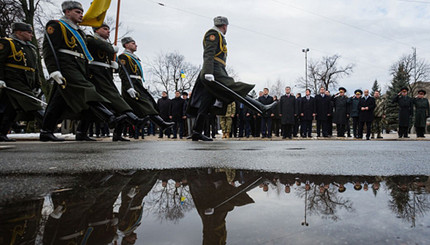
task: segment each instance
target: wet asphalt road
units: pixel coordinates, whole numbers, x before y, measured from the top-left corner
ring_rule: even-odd
[[[0,175],[9,176],[16,174],[24,175],[29,174],[41,175],[76,174],[85,172],[115,170],[144,169],[184,168],[193,167],[226,167],[240,169],[250,169],[289,173],[348,175],[430,175],[430,141],[329,141],[319,140],[317,141],[222,141],[208,142],[172,141],[106,142],[78,142],[74,141],[59,143],[23,142],[8,144],[0,143]]]

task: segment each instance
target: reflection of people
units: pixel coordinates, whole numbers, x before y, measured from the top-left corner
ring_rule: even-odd
[[[41,212],[43,204],[44,199],[37,199],[35,200],[29,200],[10,204],[0,207],[0,244],[35,244],[36,235],[39,231],[40,220],[41,216]]]
[[[130,181],[123,189],[121,195],[121,205],[119,209],[119,218],[118,229],[122,234],[124,236],[121,244],[133,244],[137,241],[137,236],[134,232],[140,224],[141,222],[143,211],[143,198],[149,193],[156,182],[158,174],[158,172],[152,172],[143,171],[135,173]]]
[[[226,222],[225,220],[228,213],[233,210],[235,206],[242,206],[254,202],[245,192],[240,194],[236,197],[224,204],[214,209],[214,213],[211,215],[206,215],[204,210],[214,207],[240,191],[241,187],[234,187],[228,183],[225,173],[221,172],[213,173],[209,175],[205,173],[199,173],[195,176],[189,176],[190,190],[195,205],[203,223],[203,240],[202,244],[206,245],[209,244],[226,244],[227,237]],[[242,186],[246,186],[245,182]]]

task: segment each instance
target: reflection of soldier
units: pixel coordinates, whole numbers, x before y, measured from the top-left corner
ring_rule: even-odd
[[[40,220],[41,216],[41,211],[43,204],[43,199],[39,199],[35,200],[31,200],[4,206],[0,206],[0,244],[34,244],[39,227]]]
[[[241,193],[236,197],[215,209],[213,215],[205,215],[205,209],[212,208],[240,191],[240,187],[234,187],[229,184],[224,173],[214,173],[210,175],[204,174],[199,174],[196,176],[189,176],[190,186],[190,191],[195,205],[203,223],[203,240],[202,244],[226,244],[227,237],[226,224],[225,219],[228,213],[233,210],[235,206],[241,206],[255,202],[245,193]],[[246,183],[242,185],[246,187]]]
[[[124,237],[123,236],[122,244],[134,244],[137,239],[137,237],[134,232],[141,222],[143,211],[143,206],[142,202],[144,197],[149,193],[156,182],[158,176],[158,172],[149,172],[143,171],[135,173],[130,181],[123,189],[121,195],[121,205],[119,209],[119,221],[118,228]]]

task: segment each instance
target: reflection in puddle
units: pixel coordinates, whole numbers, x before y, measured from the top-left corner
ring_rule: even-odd
[[[11,197],[0,200],[0,244],[202,244],[255,244],[421,244],[430,244],[430,218],[426,215],[430,208],[428,191],[430,186],[428,176],[331,176],[273,173],[244,170],[206,169],[193,169],[150,170],[108,173],[94,173],[81,175],[54,191],[49,191],[25,200],[17,200]]]

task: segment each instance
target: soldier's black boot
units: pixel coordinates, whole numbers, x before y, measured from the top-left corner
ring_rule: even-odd
[[[15,140],[13,139],[8,138],[7,135],[11,126],[12,122],[14,122],[15,116],[16,118],[16,113],[14,109],[10,108],[7,108],[0,118],[0,142],[15,142]]]
[[[58,138],[54,135],[52,131],[49,131],[41,130],[39,138],[39,140],[45,142],[49,141],[58,142],[64,141],[64,139],[60,138]]]
[[[113,134],[113,136],[112,141],[116,142],[117,141],[130,141],[130,140],[123,138],[122,135],[123,130],[124,126],[123,124],[118,124],[115,128]]]
[[[140,118],[132,112],[125,112],[125,114],[127,117],[128,121],[132,124],[137,128],[139,128],[143,125],[148,122],[150,118],[149,116],[145,116],[144,118]]]
[[[114,128],[119,124],[123,122],[127,117],[128,116],[124,114],[119,116],[116,116],[108,109],[102,104],[98,102],[92,102],[94,103],[90,103],[90,108],[92,112],[94,112],[97,117],[107,122],[109,127],[110,128]]]
[[[89,129],[90,122],[86,120],[81,120],[78,125],[75,137],[76,142],[77,141],[96,141],[95,139],[91,138],[87,135],[88,127]]]
[[[191,136],[192,141],[196,141],[200,140],[205,141],[214,141],[211,138],[206,136],[201,133],[203,129],[206,118],[206,116],[202,114],[198,114],[193,128],[193,132]]]
[[[246,96],[244,100],[253,106],[248,106],[248,108],[252,109],[258,113],[262,114],[270,110],[274,107],[275,107],[277,103],[276,101],[268,105],[265,105],[258,101],[248,96]]]
[[[158,125],[159,126],[161,131],[164,131],[169,128],[173,127],[175,123],[173,122],[167,122],[162,119],[159,115],[150,115],[149,117],[151,121]]]

